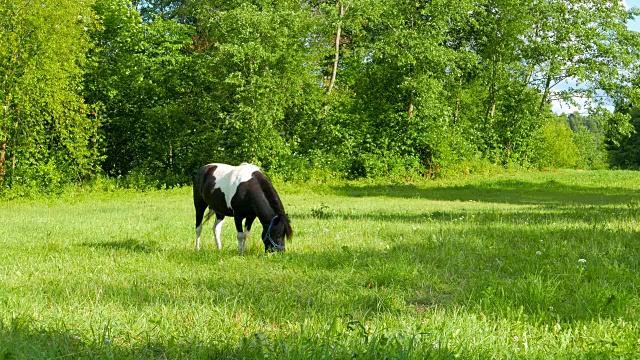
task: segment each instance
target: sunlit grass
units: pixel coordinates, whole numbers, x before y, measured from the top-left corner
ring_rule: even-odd
[[[257,225],[245,256],[237,256],[234,228],[229,218],[223,229],[223,252],[215,250],[210,222],[204,233],[204,251],[194,252],[193,212],[189,188],[145,193],[126,191],[90,193],[77,191],[56,199],[14,201],[0,204],[0,358],[294,358],[511,358],[637,358],[639,354],[640,174],[633,172],[566,172],[465,178],[414,184],[387,184],[379,182],[276,184],[297,234],[284,255],[264,255]]]

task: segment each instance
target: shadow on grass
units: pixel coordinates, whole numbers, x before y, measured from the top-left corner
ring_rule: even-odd
[[[593,225],[610,221],[615,219],[619,220],[636,219],[640,216],[640,208],[633,206],[610,208],[595,206],[580,208],[573,206],[553,205],[555,206],[543,206],[532,209],[516,209],[510,212],[472,208],[462,211],[430,211],[418,213],[380,211],[358,212],[347,210],[325,210],[320,214],[312,212],[289,215],[294,221],[298,219],[302,220],[315,219],[322,221],[368,221],[388,223],[393,222],[399,222],[412,224],[429,223],[444,223],[465,221],[488,225],[497,223],[510,224],[533,224],[550,223],[560,221],[575,223],[587,222]]]
[[[142,358],[146,359],[177,358],[188,355],[192,358],[212,358],[206,355],[224,354],[224,351],[209,348],[186,343],[176,344],[157,344],[150,342],[132,346],[126,346],[118,345],[119,340],[107,335],[118,331],[109,327],[102,328],[102,333],[95,334],[96,339],[84,339],[72,330],[68,329],[38,329],[36,320],[24,318],[13,318],[10,324],[5,325],[0,321],[0,359],[55,359],[62,358],[85,359],[131,359]]]
[[[554,229],[516,228],[509,230],[487,227],[473,232],[481,241],[470,241],[465,233],[424,231],[420,241],[394,241],[391,236],[382,236],[390,242],[388,248],[351,248],[347,245],[305,253],[292,251],[278,255],[249,255],[241,259],[232,250],[221,253],[216,251],[168,250],[162,260],[182,264],[192,272],[200,272],[202,276],[186,277],[180,272],[170,273],[161,278],[147,278],[143,272],[129,275],[141,279],[134,288],[126,284],[100,283],[103,301],[133,308],[146,305],[169,304],[175,307],[233,307],[235,311],[248,314],[258,323],[273,324],[283,320],[301,323],[310,314],[327,322],[350,315],[359,320],[382,314],[401,317],[410,314],[418,319],[431,308],[456,311],[460,308],[495,319],[502,318],[539,324],[571,323],[575,321],[631,320],[630,312],[637,311],[638,296],[635,284],[640,283],[640,244],[631,232],[608,229]],[[347,358],[356,353],[359,358],[397,356],[399,344],[387,342],[369,353],[356,334],[348,332],[338,334],[292,333],[273,335],[249,334],[239,341],[202,343],[201,339],[179,337],[158,341],[144,339],[116,339],[118,331],[99,330],[96,339],[76,339],[71,331],[42,331],[31,325],[0,326],[0,358],[50,358],[64,356],[95,358],[319,358],[325,356],[325,348],[333,358]],[[433,350],[438,338],[429,338],[419,354],[430,358],[464,357],[490,357],[481,347]],[[590,350],[594,357],[608,353],[596,349]],[[586,265],[578,263],[577,258],[588,258]],[[59,283],[61,287],[76,288],[73,284]],[[389,334],[379,333],[380,341]],[[426,327],[435,335],[440,331]],[[408,341],[398,335],[397,342]],[[341,343],[331,339],[348,339]],[[534,254],[540,248],[542,255]]]
[[[306,312],[325,314],[345,313],[374,314],[388,313],[398,315],[431,307],[450,309],[465,308],[491,316],[502,317],[533,316],[534,321],[587,321],[601,318],[614,319],[628,319],[637,309],[638,295],[635,284],[640,282],[640,245],[633,232],[603,228],[565,229],[550,229],[522,228],[502,229],[489,226],[466,233],[434,232],[421,229],[420,241],[402,240],[382,234],[389,246],[382,249],[355,249],[345,245],[339,248],[298,253],[294,250],[282,255],[258,256],[247,260],[252,266],[244,269],[241,277],[232,279],[213,276],[202,280],[199,285],[209,290],[213,304],[235,296],[239,305],[266,321],[277,321],[287,308],[303,317]],[[181,251],[169,254],[169,260],[201,266],[212,264],[210,256]]]
[[[78,337],[66,331],[49,330],[34,330],[35,319],[14,318],[10,324],[5,324],[0,320],[0,359],[46,359],[61,358],[73,355],[79,358],[88,356],[87,351],[83,349],[83,345],[78,339]]]
[[[363,197],[382,196],[404,198],[416,198],[445,201],[477,201],[498,203],[548,205],[569,203],[590,205],[625,204],[632,200],[640,200],[640,191],[621,188],[602,188],[563,184],[553,180],[542,183],[529,182],[516,180],[497,180],[488,183],[459,186],[422,188],[412,184],[404,185],[375,185],[355,186],[351,185],[331,187],[335,193],[342,196]]]
[[[569,322],[582,320],[627,318],[637,309],[638,294],[632,285],[640,280],[637,274],[640,249],[629,233],[617,232],[617,247],[611,247],[604,243],[589,246],[568,242],[543,246],[528,233],[517,231],[502,232],[504,240],[492,239],[482,248],[461,244],[450,238],[441,239],[437,242],[409,243],[405,242],[392,245],[387,251],[359,251],[345,247],[340,251],[327,251],[316,253],[287,254],[293,259],[289,262],[304,270],[312,269],[326,277],[325,282],[348,274],[349,287],[331,289],[343,294],[342,302],[335,305],[371,313],[387,312],[400,313],[406,310],[406,305],[419,309],[433,307],[452,309],[462,307],[497,317],[515,317],[521,312],[538,320]],[[590,243],[597,234],[586,231],[554,231],[542,233],[542,237],[548,239],[578,239]],[[481,235],[491,238],[491,228]],[[588,265],[577,261],[582,258],[588,258]],[[317,276],[315,282],[322,284],[323,280]],[[405,302],[398,303],[397,295]]]
[[[637,209],[632,207],[604,208],[593,206],[542,206],[541,210],[512,213],[496,212],[439,212],[420,214],[382,213],[327,213],[327,219],[355,220],[360,219],[388,222],[410,222],[425,225],[401,234],[396,230],[381,228],[377,243],[386,242],[387,248],[350,248],[348,243],[329,250],[321,242],[317,251],[296,253],[294,244],[284,256],[265,255],[261,252],[246,254],[246,265],[235,264],[229,273],[228,260],[238,258],[234,249],[221,252],[211,248],[198,252],[188,249],[163,249],[163,258],[188,269],[195,266],[211,275],[205,278],[181,277],[179,273],[169,274],[160,286],[145,279],[134,288],[105,283],[103,298],[128,305],[173,302],[187,306],[194,299],[164,290],[183,287],[185,279],[192,279],[194,287],[206,289],[204,298],[218,305],[232,298],[238,298],[237,305],[268,321],[278,321],[284,308],[326,314],[343,308],[345,312],[372,313],[397,313],[431,307],[454,308],[463,307],[498,316],[521,310],[540,319],[570,321],[603,318],[627,318],[638,298],[635,284],[640,282],[640,242],[635,241],[637,234],[627,229],[605,226],[610,219],[638,219]],[[148,253],[159,250],[157,244],[129,238],[121,241],[83,243],[90,247]],[[552,224],[557,222],[571,224],[582,223],[581,227],[535,227],[540,224]],[[453,223],[451,228],[430,228],[430,222]],[[585,266],[577,262],[580,258],[588,259]],[[457,226],[463,221],[470,222],[464,227]],[[400,235],[409,236],[408,240],[399,240]],[[523,225],[506,227],[497,224]]]
[[[114,250],[119,251],[121,250],[133,252],[147,253],[151,253],[156,252],[159,248],[158,242],[152,241],[147,241],[131,238],[127,238],[123,240],[106,241],[84,242],[80,244],[82,246],[99,249]]]
[[[301,332],[271,335],[258,332],[246,335],[237,341],[222,342],[218,341],[206,342],[201,339],[169,335],[161,336],[162,340],[143,331],[134,338],[118,334],[118,328],[108,325],[94,334],[95,339],[87,339],[75,334],[73,330],[67,328],[47,330],[38,328],[34,320],[26,318],[13,318],[9,324],[0,323],[0,359],[57,359],[61,358],[84,359],[214,359],[309,359],[332,358],[402,358],[409,354],[421,358],[448,359],[463,355],[490,355],[486,349],[467,349],[464,345],[456,349],[443,342],[439,334],[420,336],[413,334],[388,334],[360,336],[347,329],[340,335],[334,332],[320,334],[303,330]]]

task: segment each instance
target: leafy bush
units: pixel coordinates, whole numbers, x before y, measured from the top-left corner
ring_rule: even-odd
[[[536,135],[536,140],[534,163],[541,168],[573,168],[578,164],[579,150],[573,140],[574,136],[569,126],[562,122],[558,118],[554,118],[542,126]]]
[[[636,109],[632,113],[631,123],[635,130],[627,137],[620,139],[618,145],[610,144],[611,148],[609,151],[609,160],[614,167],[628,169],[636,169],[640,168],[640,115],[639,117]]]
[[[578,150],[578,158],[576,166],[583,169],[604,169],[608,168],[607,155],[604,143],[604,135],[600,133],[590,131],[587,127],[581,126],[576,129],[573,140]]]

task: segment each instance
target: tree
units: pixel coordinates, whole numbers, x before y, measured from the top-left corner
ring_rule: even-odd
[[[31,1],[0,1],[0,98],[2,102],[0,132],[0,181],[7,186],[22,185],[43,187],[56,185],[62,182],[84,179],[95,170],[98,157],[97,130],[100,124],[98,118],[90,115],[81,95],[81,83],[86,50],[89,46],[87,27],[94,21],[86,1],[67,3],[45,0],[40,1],[37,6]]]
[[[138,11],[127,1],[97,1],[94,8],[100,22],[91,35],[95,48],[90,54],[91,66],[85,82],[87,100],[101,109],[106,119],[104,129],[104,146],[105,156],[103,167],[111,175],[124,175],[134,172],[151,175],[161,175],[168,181],[168,174],[184,174],[186,165],[182,138],[191,132],[194,126],[184,114],[183,108],[189,104],[183,104],[190,85],[186,70],[189,66],[188,48],[191,43],[192,28],[172,20],[165,20],[159,17],[149,22],[143,22]]]
[[[202,83],[210,92],[202,94],[202,99],[212,110],[209,117],[203,120],[204,126],[216,129],[217,157],[231,162],[254,161],[267,168],[276,168],[283,165],[283,160],[290,157],[297,141],[297,128],[307,128],[304,114],[308,111],[314,119],[317,107],[308,105],[315,103],[322,92],[316,66],[318,59],[312,32],[312,9],[297,1],[215,1],[211,0],[192,4],[191,10],[195,21],[199,45],[195,55],[200,71],[208,75]]]

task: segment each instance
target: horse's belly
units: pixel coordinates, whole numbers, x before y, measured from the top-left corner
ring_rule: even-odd
[[[232,209],[228,208],[225,196],[219,188],[216,188],[210,195],[206,200],[208,204],[210,209],[214,211],[215,213],[226,216],[233,216],[234,213]]]

